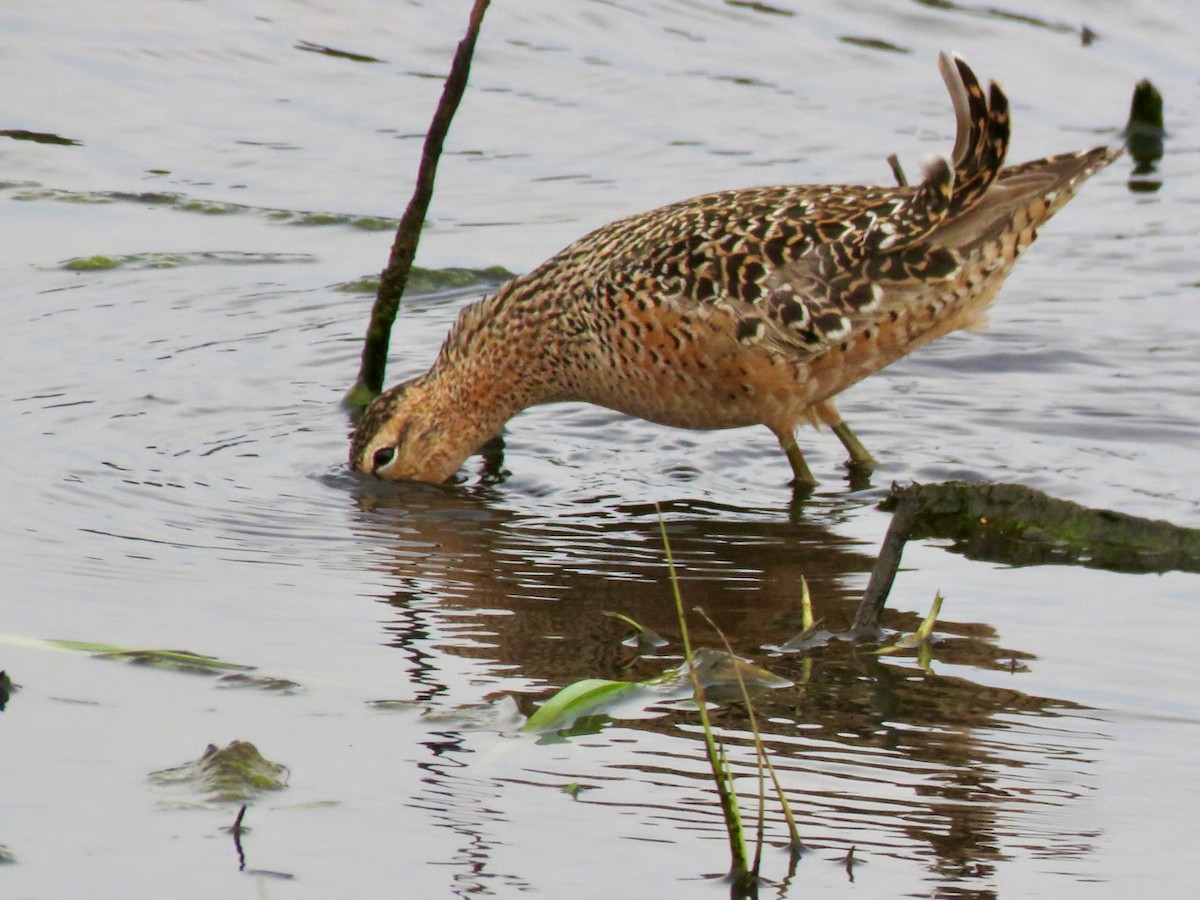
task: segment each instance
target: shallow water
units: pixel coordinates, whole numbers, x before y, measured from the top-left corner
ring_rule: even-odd
[[[1200,227],[1192,5],[1059,3],[1050,21],[1036,7],[909,3],[496,3],[487,15],[468,94],[452,130],[419,263],[527,269],[596,224],[715,188],[785,181],[888,181],[887,153],[898,152],[909,170],[950,146],[952,123],[933,60],[954,48],[1014,99],[1014,160],[1118,139],[1133,82],[1149,76],[1166,96],[1169,139],[1156,192],[1131,192],[1126,160],[1100,175],[1049,225],[1001,294],[988,332],[951,336],[854,388],[840,406],[883,464],[868,488],[847,486],[832,436],[806,433],[803,445],[823,486],[808,504],[793,504],[785,464],[766,429],[708,434],[667,430],[583,406],[525,412],[509,428],[502,484],[480,484],[474,459],[463,487],[377,487],[344,472],[346,422],[336,403],[353,378],[370,298],[335,288],[383,266],[391,234],[347,224],[295,224],[306,213],[393,217],[403,208],[428,118],[469,3],[131,3],[84,22],[73,3],[8,3],[0,13],[8,129],[58,134],[78,146],[0,138],[0,331],[4,348],[0,539],[0,666],[21,686],[0,719],[0,844],[15,860],[0,871],[5,896],[267,896],[516,894],[630,898],[723,893],[724,842],[691,712],[672,704],[563,743],[544,743],[420,715],[513,695],[525,713],[555,688],[584,677],[647,677],[674,663],[677,645],[629,667],[614,609],[674,637],[654,503],[663,505],[687,600],[708,610],[740,650],[799,684],[761,699],[770,743],[811,850],[789,880],[781,850],[764,864],[776,897],[823,891],[880,897],[1182,894],[1191,880],[1179,851],[1197,823],[1196,575],[1130,576],[1070,567],[1012,568],[965,560],[932,541],[908,547],[885,625],[911,631],[938,589],[947,596],[931,675],[903,657],[881,662],[838,644],[806,660],[762,651],[799,631],[799,576],[806,576],[827,626],[847,625],[890,519],[873,507],[891,481],[1012,480],[1082,503],[1200,527],[1196,233]],[[239,738],[291,769],[290,787],[249,810],[244,875],[228,833],[233,807],[182,809],[146,777]],[[250,689],[23,644],[17,638],[60,638],[207,653],[301,685],[290,694]],[[392,380],[426,367],[455,312],[482,289],[410,299],[394,336]],[[78,272],[62,267],[73,257],[182,253],[181,265]],[[717,709],[737,765],[749,764],[744,713]],[[316,45],[373,57],[373,64],[311,51]],[[1082,22],[1100,37],[1081,47]],[[773,813],[769,840],[786,837]]]

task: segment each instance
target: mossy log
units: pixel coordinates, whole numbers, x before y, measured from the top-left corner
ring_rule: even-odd
[[[896,486],[879,507],[894,514],[853,627],[855,634],[865,635],[877,631],[877,621],[897,571],[904,544],[909,540],[932,538],[953,541],[952,550],[969,558],[1019,566],[1054,564],[1075,565],[1127,573],[1200,572],[1200,531],[1104,509],[1093,509],[1017,484],[947,482],[929,485]]]

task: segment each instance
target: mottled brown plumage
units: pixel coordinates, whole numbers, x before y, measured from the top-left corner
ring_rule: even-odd
[[[1008,100],[994,83],[986,93],[965,62],[941,56],[940,66],[956,112],[957,136],[951,159],[932,162],[919,186],[795,186],[751,188],[704,195],[605,225],[462,312],[429,372],[383,393],[365,412],[351,443],[351,466],[393,480],[444,481],[516,413],[537,403],[586,401],[663,424],[700,430],[766,424],[784,447],[798,484],[814,482],[793,435],[803,421],[830,425],[860,467],[874,462],[832,404],[836,394],[923,344],[956,329],[976,325],[1020,253],[1035,239],[1036,229],[1070,199],[1083,181],[1119,155],[1103,147],[1002,168],[1009,139]]]

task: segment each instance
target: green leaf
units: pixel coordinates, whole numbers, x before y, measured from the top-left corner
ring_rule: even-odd
[[[115,258],[98,255],[84,258],[74,258],[64,263],[63,267],[68,270],[75,271],[89,271],[113,269],[118,267],[119,263]]]
[[[876,655],[888,655],[902,650],[920,647],[928,642],[934,628],[943,603],[943,596],[938,592],[935,596],[931,609],[915,633],[901,637],[890,646],[878,648],[874,651]]]
[[[808,632],[814,629],[816,624],[814,618],[811,594],[806,578],[801,575],[801,596],[802,618],[802,627],[803,631]]]
[[[566,686],[544,703],[529,719],[521,730],[528,733],[541,733],[567,729],[580,718],[607,711],[618,703],[642,697],[657,699],[692,695],[692,667],[684,663],[640,682],[615,681],[600,679],[585,679]],[[749,687],[781,688],[791,686],[792,682],[727,652],[708,648],[697,648],[692,654],[695,674],[702,688],[709,691],[737,686],[740,679]]]
[[[811,594],[806,578],[801,575],[801,597],[802,631],[782,645],[768,648],[781,652],[802,652],[806,650],[825,646],[836,637],[833,633],[821,628],[821,621],[814,618]]]
[[[588,785],[582,785],[577,782],[571,782],[561,788],[562,792],[567,794],[577,801],[581,793],[585,791],[593,789],[594,786]]]
[[[635,682],[612,681],[601,679],[585,679],[567,686],[555,694],[534,712],[521,730],[527,733],[539,733],[567,728],[579,718],[595,712],[618,701],[647,690],[646,685]]]

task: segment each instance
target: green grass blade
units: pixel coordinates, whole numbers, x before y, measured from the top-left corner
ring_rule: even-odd
[[[722,752],[716,743],[708,714],[704,688],[696,668],[677,574],[661,509],[656,504],[670,580],[685,657],[691,675],[693,691],[704,736],[706,752],[713,774],[725,822],[731,857],[730,877],[737,883],[744,883],[750,876],[743,828],[732,778]]]
[[[601,679],[584,679],[566,686],[556,693],[531,715],[520,731],[527,733],[539,733],[569,728],[577,719],[594,713],[621,700],[627,699],[637,693],[646,691],[646,686],[638,682],[613,681]]]

